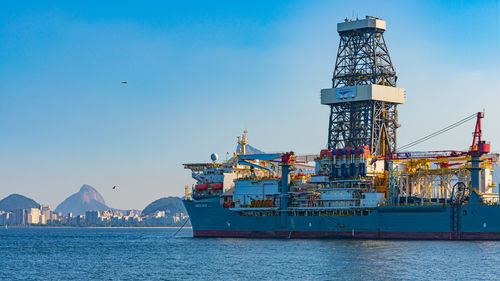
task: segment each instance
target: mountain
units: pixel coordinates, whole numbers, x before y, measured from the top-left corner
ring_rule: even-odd
[[[17,194],[11,194],[0,201],[0,210],[7,211],[12,211],[18,209],[22,209],[39,208],[41,204],[39,204],[33,200],[24,196]]]
[[[264,154],[264,152],[248,144],[246,146],[246,154]],[[236,150],[237,153],[240,150],[241,146],[242,145],[238,144]]]
[[[173,214],[178,213],[182,213],[187,214],[187,211],[185,209],[181,199],[177,197],[165,197],[154,201],[147,206],[146,207],[142,212],[141,214],[142,216],[154,213],[157,211],[164,211],[167,213]]]
[[[83,215],[87,211],[99,211],[111,209],[106,205],[102,196],[96,189],[89,185],[84,184],[77,193],[70,196],[61,203],[56,207],[55,212],[60,212],[65,215],[71,213],[74,215]]]

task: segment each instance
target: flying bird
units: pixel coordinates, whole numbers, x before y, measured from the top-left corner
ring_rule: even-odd
[[[127,84],[129,82],[125,81],[122,81],[121,84]]]
[[[115,189],[119,186],[117,185],[116,185],[111,188],[114,189]]]

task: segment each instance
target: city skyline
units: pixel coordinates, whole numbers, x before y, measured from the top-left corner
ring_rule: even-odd
[[[141,209],[155,199],[167,196],[183,196],[185,184],[192,185],[191,174],[181,166],[187,162],[208,162],[211,153],[216,151],[222,158],[236,148],[236,136],[248,129],[250,144],[266,152],[291,150],[301,153],[315,153],[326,146],[329,109],[319,103],[319,89],[330,87],[338,39],[336,24],[347,17],[377,16],[387,21],[386,38],[398,77],[398,86],[406,89],[406,103],[399,108],[400,118],[399,143],[403,145],[483,109],[487,112],[483,125],[485,139],[491,141],[493,152],[499,152],[500,133],[495,127],[500,115],[496,108],[500,101],[500,57],[498,1],[430,1],[424,6],[420,1],[373,3],[365,0],[347,4],[322,1],[263,2],[241,3],[230,2],[173,4],[157,3],[139,7],[129,2],[77,4],[61,2],[52,5],[8,3],[0,13],[0,128],[3,132],[0,167],[0,199],[16,192],[54,207],[84,184],[90,184],[101,192],[109,205],[119,209]],[[435,140],[423,144],[415,149],[466,149],[472,138],[473,124],[469,123]]]
[[[182,212],[173,213],[170,211],[158,210],[150,214],[141,214],[141,210],[119,210],[111,209],[99,211],[100,210],[93,210],[87,211],[83,214],[77,215],[71,213],[64,213],[53,211],[48,205],[42,204],[37,208],[17,209],[10,211],[0,210],[0,226],[50,226],[54,227],[61,226],[87,227],[91,226],[112,227],[121,226],[132,227],[171,226],[183,222],[187,222],[188,216]]]

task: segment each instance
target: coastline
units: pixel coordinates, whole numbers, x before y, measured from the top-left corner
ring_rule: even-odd
[[[80,229],[85,228],[98,229],[102,229],[106,228],[109,229],[128,228],[128,229],[132,228],[143,229],[154,228],[159,229],[163,228],[168,229],[177,229],[181,227],[182,226],[8,226],[8,228],[4,228],[6,227],[1,225],[0,230],[2,230],[14,228],[19,229],[23,228],[38,229],[36,228],[45,229],[61,229],[65,228],[70,229],[76,229],[76,228]],[[193,228],[190,226],[185,226],[181,228]]]

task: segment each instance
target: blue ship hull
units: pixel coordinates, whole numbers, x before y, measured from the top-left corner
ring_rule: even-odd
[[[379,206],[369,214],[364,216],[288,216],[287,227],[282,227],[280,216],[252,216],[242,215],[221,206],[219,198],[212,198],[183,201],[191,220],[194,237],[201,237],[296,238],[348,238],[371,239],[429,239],[452,240],[500,240],[500,205],[484,205],[480,204],[477,196],[473,196],[468,204],[462,205],[385,206]]]

